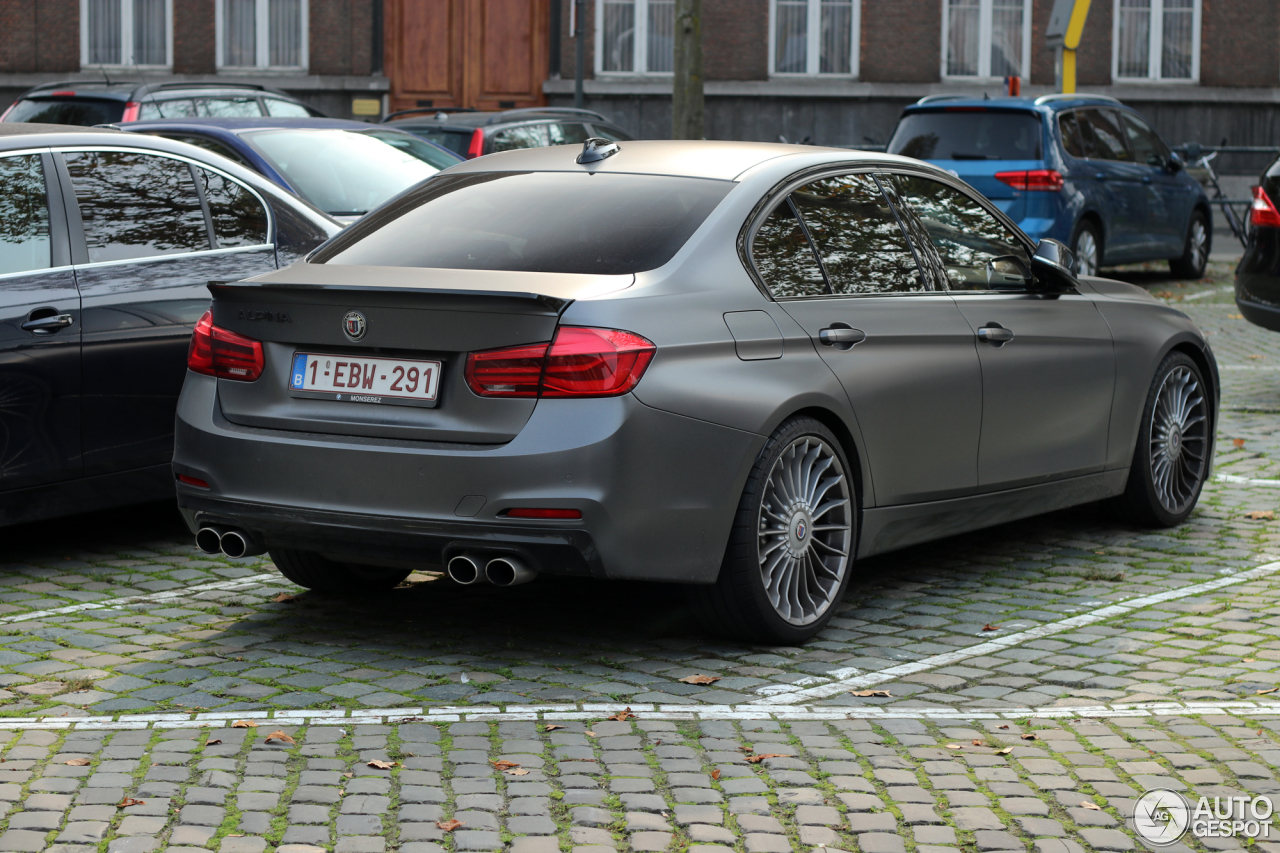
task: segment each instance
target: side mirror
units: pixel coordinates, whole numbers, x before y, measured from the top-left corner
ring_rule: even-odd
[[[1073,254],[1067,246],[1056,240],[1045,238],[1040,241],[1032,258],[1032,269],[1036,281],[1037,289],[1050,292],[1063,292],[1076,289],[1079,283],[1075,270],[1076,261]]]
[[[1183,169],[1185,165],[1181,159],[1175,154],[1171,154],[1164,162],[1164,168],[1171,174],[1175,174]]]

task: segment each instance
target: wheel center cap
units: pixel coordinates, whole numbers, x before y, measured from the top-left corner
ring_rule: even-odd
[[[812,518],[806,509],[798,508],[793,514],[788,527],[788,546],[793,553],[798,554],[807,549],[812,535]]]
[[[1169,433],[1167,448],[1168,455],[1172,458],[1176,458],[1180,454],[1183,437],[1180,429],[1173,427]]]

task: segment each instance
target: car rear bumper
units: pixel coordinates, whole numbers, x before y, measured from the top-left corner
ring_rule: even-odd
[[[542,572],[701,583],[715,580],[747,473],[765,438],[650,408],[629,395],[616,398],[542,401],[514,440],[502,445],[468,445],[329,435],[247,427],[229,422],[220,412],[216,379],[189,373],[178,407],[174,470],[209,482],[209,490],[178,484],[178,501],[190,526],[217,522],[246,528],[269,547],[314,550],[355,561],[403,561],[438,566],[446,554],[465,549],[518,553]],[[582,520],[538,521],[506,518],[504,512],[514,506],[580,509]]]

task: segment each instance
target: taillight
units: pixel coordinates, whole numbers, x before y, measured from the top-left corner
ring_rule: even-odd
[[[468,159],[472,159],[482,156],[484,143],[484,133],[483,129],[477,128],[473,132],[470,142],[467,155]]]
[[[1064,184],[1064,179],[1059,171],[1045,169],[997,172],[993,177],[1017,189],[1028,191],[1062,191]]]
[[[1252,188],[1253,199],[1250,212],[1250,223],[1255,226],[1272,227],[1280,227],[1280,213],[1262,186],[1256,186]]]
[[[251,382],[259,378],[264,368],[262,343],[213,325],[210,311],[206,311],[195,326],[188,354],[188,368],[194,372],[231,380]]]
[[[464,375],[469,386],[478,395],[488,397],[597,397],[618,396],[629,392],[637,385],[656,352],[656,345],[641,336],[621,330],[566,326],[560,328],[551,344],[524,345],[468,354]]]
[[[177,474],[175,479],[184,484],[200,488],[209,488],[209,483],[205,480],[184,474]]]
[[[141,106],[140,102],[133,102],[131,101],[126,103],[121,119],[122,122],[130,122],[138,120]]]
[[[74,90],[57,90],[50,93],[51,96],[56,97],[74,97],[76,93]]]

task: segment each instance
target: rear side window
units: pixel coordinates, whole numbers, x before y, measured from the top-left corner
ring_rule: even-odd
[[[146,120],[166,118],[185,118],[196,117],[198,113],[194,101],[188,98],[178,98],[163,100],[150,100],[142,104],[139,113],[140,120]]]
[[[269,115],[275,117],[310,117],[310,113],[304,106],[277,98],[265,98],[263,102]]]
[[[1059,115],[1059,128],[1063,143],[1064,149],[1070,156],[1077,158],[1086,158],[1083,143],[1083,137],[1078,116],[1075,112],[1068,112]]]
[[[263,114],[255,98],[200,98],[195,101],[198,115],[205,117],[258,117]]]
[[[49,268],[51,261],[50,221],[45,180],[39,154],[0,158],[0,274],[23,272]]]
[[[924,160],[1042,160],[1042,123],[1038,115],[1032,113],[961,108],[950,111],[908,113],[902,117],[887,147],[887,152]]]
[[[549,125],[550,145],[581,144],[590,136],[585,125],[578,123],[557,123]]]
[[[548,124],[526,125],[513,127],[498,131],[492,138],[491,151],[496,153],[504,151],[529,148],[545,147],[551,144],[548,132]]]
[[[79,207],[90,262],[112,261],[205,250],[210,248],[204,216],[191,170],[186,163],[168,158],[132,152],[106,151],[64,152]]]
[[[254,195],[238,183],[219,174],[202,169],[198,169],[218,248],[224,248],[261,245],[268,242],[268,220],[266,210]]]
[[[112,100],[82,99],[27,99],[17,103],[6,118],[5,122],[28,122],[90,126],[121,121],[125,102]]]
[[[818,296],[828,293],[824,275],[811,245],[789,199],[778,205],[756,232],[752,241],[752,259],[758,272],[774,298]]]
[[[395,204],[374,213],[352,226],[315,259],[316,263],[594,274],[624,274],[653,269],[667,263],[734,186],[732,182],[668,176],[566,172],[492,172],[439,176],[414,189]]]
[[[1120,128],[1117,114],[1111,110],[1093,109],[1077,110],[1083,152],[1086,157],[1092,159],[1119,161],[1130,161],[1131,157],[1124,141],[1124,133]]]

